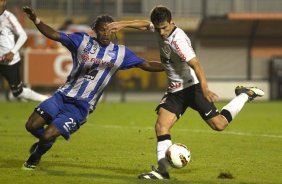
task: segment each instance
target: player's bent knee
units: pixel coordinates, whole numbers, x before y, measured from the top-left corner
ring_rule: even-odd
[[[61,135],[57,128],[54,126],[50,126],[46,129],[45,130],[45,131],[42,137],[41,136],[41,141],[47,142],[52,141],[57,137]]]
[[[32,121],[28,120],[25,125],[26,130],[29,132],[31,132],[35,130],[36,128],[35,123]]]
[[[222,131],[227,127],[225,126],[219,125],[221,126],[216,125],[213,129],[217,131]]]
[[[25,127],[28,132],[31,132],[32,131],[30,125],[29,126],[28,122],[26,122]]]
[[[53,132],[49,131],[46,131],[41,138],[41,141],[45,142],[49,142],[54,140],[56,137],[56,136]]]
[[[228,122],[224,119],[218,116],[219,117],[215,117],[209,120],[207,120],[207,122],[213,130],[218,131],[222,131],[228,126]]]

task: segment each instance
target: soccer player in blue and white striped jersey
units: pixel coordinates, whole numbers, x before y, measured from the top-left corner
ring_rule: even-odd
[[[23,170],[33,170],[39,162],[41,158],[52,146],[56,138],[61,135],[68,141],[71,134],[78,130],[80,126],[86,121],[88,114],[94,110],[99,99],[111,79],[118,70],[123,70],[138,67],[146,71],[157,72],[164,70],[161,63],[153,61],[149,62],[135,55],[133,52],[123,45],[118,45],[111,42],[113,35],[107,29],[107,24],[113,22],[112,18],[106,15],[97,17],[96,21],[93,23],[92,28],[95,32],[97,36],[96,38],[82,32],[78,32],[70,34],[66,34],[62,32],[58,32],[41,21],[37,17],[31,8],[25,6],[23,10],[32,21],[41,33],[50,39],[60,42],[71,52],[73,61],[73,67],[67,79],[66,83],[57,90],[52,97],[41,103],[30,116],[26,124],[26,129],[33,135],[40,140],[32,146],[30,156],[23,166]],[[48,127],[44,128],[45,124]]]

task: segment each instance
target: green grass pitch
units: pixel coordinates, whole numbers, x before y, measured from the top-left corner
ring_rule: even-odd
[[[282,102],[256,102],[248,103],[225,131],[215,132],[208,127],[196,112],[188,110],[181,119],[177,122],[172,131],[172,141],[183,143],[190,149],[192,158],[190,163],[184,169],[170,169],[171,181],[146,181],[137,179],[137,175],[142,172],[149,171],[152,164],[156,164],[155,157],[155,148],[156,142],[154,130],[156,115],[154,111],[157,102],[131,103],[105,103],[99,104],[97,110],[91,114],[87,123],[67,141],[62,138],[58,139],[53,147],[42,159],[36,171],[22,171],[21,166],[28,156],[28,148],[37,140],[26,132],[24,125],[29,115],[37,104],[33,103],[10,103],[0,102],[0,183],[5,184],[23,183],[28,184],[49,184],[53,183],[60,184],[97,184],[157,183],[190,184],[216,184],[220,183],[229,184],[269,184],[282,183]],[[224,179],[217,178],[222,173],[228,173],[232,175],[233,179],[228,178]],[[219,109],[226,103],[216,103]]]

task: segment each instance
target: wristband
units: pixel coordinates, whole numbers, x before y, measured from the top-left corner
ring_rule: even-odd
[[[42,21],[38,18],[35,19],[35,24],[37,25]]]
[[[151,22],[149,26],[149,31],[154,32],[155,32],[155,28],[152,22]]]

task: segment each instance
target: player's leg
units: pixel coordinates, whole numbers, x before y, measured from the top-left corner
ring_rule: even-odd
[[[53,116],[50,118],[52,123],[50,123],[44,131],[44,134],[40,138],[36,148],[31,154],[27,161],[25,162],[24,167],[29,170],[33,170],[39,162],[41,158],[46,152],[50,150],[57,137],[61,135],[67,140],[69,139],[71,134],[77,131],[82,124],[85,123],[85,120],[88,114],[89,104],[84,101],[80,102],[80,101],[76,102],[72,98],[71,103],[66,101],[66,97],[56,93],[55,95],[39,105],[42,114],[45,114],[45,120],[47,114],[52,114]],[[54,107],[50,110],[46,107],[50,106],[52,103]],[[54,118],[54,114],[57,112],[56,116]]]
[[[64,116],[60,115],[53,120],[53,123],[49,124],[44,131],[43,135],[40,137],[38,142],[34,145],[33,146],[34,148],[31,153],[29,157],[23,166],[23,169],[27,170],[31,170],[35,169],[41,159],[42,156],[50,150],[58,136],[63,135],[63,137],[68,137],[69,139],[70,134],[63,130],[63,124],[67,125],[68,124],[68,120],[69,119]],[[71,130],[74,132],[77,130]]]
[[[23,87],[23,89],[22,93],[17,97],[29,100],[42,102],[43,101],[47,99],[49,97],[46,95],[44,95],[36,92],[29,88],[25,87]]]
[[[172,145],[171,136],[170,131],[173,126],[177,120],[175,113],[173,113],[163,108],[160,108],[158,114],[158,118],[155,127],[155,129],[157,137],[157,154],[158,166],[158,170],[162,173],[168,173],[168,169],[169,165],[168,162],[165,157],[165,153],[168,147]]]
[[[40,161],[42,156],[48,151],[50,150],[54,143],[57,137],[61,135],[59,131],[55,126],[51,124],[45,129],[44,134],[40,137],[39,141],[32,146],[31,152],[29,157],[24,164],[23,167],[24,170],[32,170],[36,168]]]
[[[215,106],[214,103],[208,101],[204,96],[202,92],[201,86],[198,84],[191,87],[189,89],[190,93],[192,93],[191,95],[187,96],[186,102],[188,103],[188,106],[195,110],[199,113],[203,120],[205,120],[210,127],[215,130],[221,130],[225,128],[228,124],[225,118],[220,115],[219,116],[219,112]]]
[[[168,148],[172,143],[170,134],[170,130],[177,120],[177,119],[176,115],[163,108],[160,108],[158,112],[158,118],[155,125],[155,129],[157,138],[157,152],[158,168],[156,169],[153,167],[151,172],[145,173],[140,174],[138,177],[140,179],[169,179],[168,168],[169,170],[169,164],[165,157],[165,153]]]
[[[220,131],[224,130],[228,125],[235,117],[241,110],[245,104],[248,100],[248,96],[246,94],[242,94],[242,95],[237,96],[226,105],[222,108],[221,112],[218,115],[211,118],[205,121],[210,125],[211,129],[212,128],[215,130]]]
[[[67,140],[70,138],[71,134],[72,134],[77,131],[82,124],[85,123],[85,118],[86,118],[83,114],[82,116],[78,114],[69,112],[69,109],[71,112],[71,107],[70,109],[69,106],[65,104],[67,111],[66,110],[62,112],[62,111],[53,119],[52,123],[48,125],[46,129],[45,128],[44,133],[40,138],[36,148],[31,154],[28,160],[27,159],[27,163],[34,163],[38,164],[38,162],[45,153],[50,150],[55,141],[57,137],[62,136]]]
[[[174,94],[169,94],[164,96],[160,104],[157,108],[156,110],[158,113],[158,118],[155,125],[155,129],[157,138],[157,152],[158,168],[156,169],[153,167],[151,172],[145,173],[143,173],[137,177],[141,179],[169,179],[169,175],[168,171],[169,167],[169,163],[165,157],[165,153],[168,147],[172,144],[170,132],[171,129],[178,119],[184,112],[186,108],[182,102],[183,102],[183,100],[178,98],[183,95],[183,91],[181,91]]]
[[[17,63],[13,65],[1,65],[1,73],[7,81],[9,85],[11,90],[14,97],[18,97],[22,92],[23,90],[23,86],[20,75],[20,62]]]
[[[43,136],[44,132],[45,132],[44,127],[46,124],[50,124],[60,111],[60,107],[63,103],[63,101],[61,97],[56,92],[55,94],[37,106],[34,111],[28,119],[25,126],[26,126],[26,130],[39,139]]]
[[[44,127],[47,123],[45,119],[40,116],[37,111],[37,109],[35,109],[33,113],[31,115],[26,123],[25,128],[26,126],[26,130],[32,134],[34,136],[39,139],[44,133]]]
[[[24,163],[23,168],[23,169],[28,170],[33,170],[38,164],[40,160],[42,155],[48,151],[52,146],[55,140],[55,139],[49,140],[51,141],[46,141],[46,131],[51,132],[49,131],[53,129],[54,135],[58,136],[58,134],[56,130],[49,126],[46,129],[43,127],[53,121],[60,111],[60,106],[64,104],[62,100],[58,94],[54,94],[54,95],[45,101],[39,104],[39,105],[34,111],[27,121],[26,126],[27,131],[39,139],[38,141],[31,146],[30,151],[30,156],[28,160]]]
[[[250,101],[257,97],[260,97],[264,95],[264,93],[261,89],[254,87],[247,87],[239,86],[235,88],[235,93],[237,96],[226,105],[221,110],[220,114],[205,121],[214,129],[220,131],[225,129],[228,125],[236,116],[242,109],[246,102]]]
[[[21,98],[29,100],[38,101],[43,101],[47,99],[48,97],[48,96],[40,94],[34,91],[29,88],[25,87],[23,87],[23,84],[21,80],[20,71],[20,62],[17,63],[13,65],[9,65],[5,66],[5,72],[4,70],[3,75],[7,80],[8,82],[12,92],[15,98],[16,97]]]

